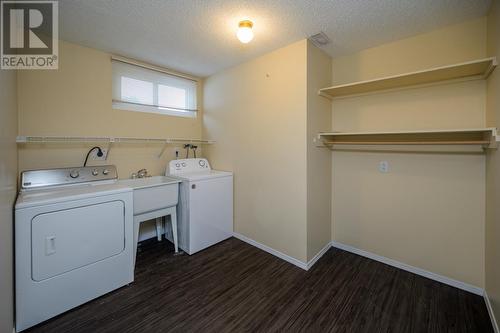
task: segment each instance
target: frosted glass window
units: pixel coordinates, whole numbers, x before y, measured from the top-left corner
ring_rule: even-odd
[[[121,99],[124,101],[139,103],[144,104],[148,104],[152,105],[154,103],[153,98],[153,83],[122,76],[121,79]]]
[[[113,93],[112,104],[114,109],[143,112],[157,113],[166,115],[188,117],[196,117],[197,111],[197,81],[169,74],[116,60],[112,60],[113,78]]]
[[[165,107],[180,108],[184,109],[188,108],[187,93],[186,89],[162,85],[158,85],[158,101],[160,106]]]

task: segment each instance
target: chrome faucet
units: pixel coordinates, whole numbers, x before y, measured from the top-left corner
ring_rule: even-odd
[[[138,178],[144,178],[148,176],[148,172],[147,169],[139,169],[141,170],[137,171]]]
[[[133,179],[138,178],[142,178],[149,177],[147,169],[144,168],[139,170],[135,173],[132,173],[131,178]]]

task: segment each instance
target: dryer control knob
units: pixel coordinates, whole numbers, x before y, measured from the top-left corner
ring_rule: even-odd
[[[108,169],[104,169],[103,172],[104,175],[108,175],[110,171]]]
[[[97,176],[99,173],[97,169],[93,169],[92,171],[92,175],[95,176]]]
[[[77,170],[72,170],[70,173],[70,177],[73,178],[78,178],[79,176],[79,171]]]

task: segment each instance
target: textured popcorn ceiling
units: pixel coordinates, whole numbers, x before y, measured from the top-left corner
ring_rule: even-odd
[[[130,57],[200,76],[207,76],[324,30],[332,42],[323,49],[333,57],[344,55],[363,49],[485,15],[492,0],[247,0],[60,0],[60,35],[62,39],[79,44]],[[254,23],[255,40],[246,45],[240,43],[235,36],[236,24],[243,19],[251,19]]]

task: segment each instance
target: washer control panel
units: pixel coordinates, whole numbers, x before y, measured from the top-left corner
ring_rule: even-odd
[[[182,159],[174,160],[170,161],[169,165],[168,174],[175,175],[180,175],[188,173],[193,173],[198,172],[209,171],[211,170],[210,165],[207,159],[203,158],[191,158],[187,159]]]
[[[106,181],[112,181],[117,179],[117,170],[115,165],[105,165],[103,166],[98,166],[80,167],[25,171],[21,173],[21,190],[47,187],[52,186],[59,186]]]

